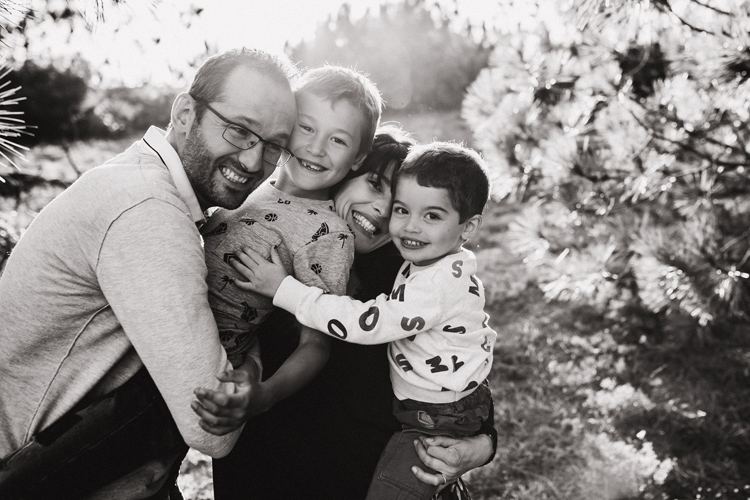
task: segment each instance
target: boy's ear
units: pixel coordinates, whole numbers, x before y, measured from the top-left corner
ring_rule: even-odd
[[[481,226],[482,222],[482,215],[477,214],[467,219],[464,223],[464,228],[462,232],[461,237],[464,241],[468,241],[476,236]]]
[[[196,116],[195,113],[195,101],[186,91],[178,95],[173,103],[171,111],[171,124],[175,131],[183,136],[187,134],[191,127]]]
[[[356,157],[354,162],[351,168],[352,171],[357,171],[361,166],[363,162],[367,155],[367,153],[362,153]]]

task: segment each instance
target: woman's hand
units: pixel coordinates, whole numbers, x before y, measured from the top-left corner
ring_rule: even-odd
[[[412,467],[412,471],[418,479],[425,483],[443,487],[447,484],[454,481],[463,474],[477,467],[484,465],[492,454],[493,448],[492,439],[487,435],[482,434],[475,436],[458,439],[445,436],[421,436],[414,441],[415,448],[419,457],[426,466],[438,472],[438,474],[431,474],[416,466]]]
[[[267,261],[258,253],[248,247],[243,246],[239,252],[235,253],[235,259],[230,259],[230,264],[242,275],[249,281],[243,281],[235,280],[234,285],[243,290],[256,292],[267,297],[273,298],[277,290],[281,283],[288,275],[275,248],[271,248],[271,256],[272,262]]]

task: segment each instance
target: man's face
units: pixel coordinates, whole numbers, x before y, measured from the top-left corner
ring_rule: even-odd
[[[207,109],[200,121],[194,120],[186,136],[181,155],[184,168],[202,209],[218,206],[231,209],[239,207],[249,194],[274,171],[275,166],[263,161],[263,144],[259,143],[249,150],[241,150],[227,142],[222,135],[229,124]],[[265,140],[286,147],[297,115],[294,97],[290,89],[256,70],[241,66],[231,73],[225,84],[220,101],[207,103],[225,118],[258,134]]]

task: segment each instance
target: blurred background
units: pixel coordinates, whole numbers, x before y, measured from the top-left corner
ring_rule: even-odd
[[[750,93],[750,2],[741,0],[368,0],[346,3],[334,0],[261,2],[233,0],[0,0],[0,218],[0,266],[37,212],[86,170],[120,152],[153,125],[166,127],[173,96],[186,88],[199,64],[212,54],[240,44],[285,53],[302,68],[332,63],[355,67],[376,81],[387,104],[384,120],[398,121],[420,140],[459,140],[481,151],[490,165],[494,190],[480,238],[470,246],[478,254],[493,327],[500,332],[491,380],[501,441],[495,461],[467,476],[474,498],[584,500],[750,498]],[[212,498],[210,461],[191,451],[180,479],[187,498]]]

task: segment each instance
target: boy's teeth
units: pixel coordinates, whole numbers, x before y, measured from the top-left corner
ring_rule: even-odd
[[[324,170],[323,168],[303,161],[300,162],[304,167],[317,172],[317,171],[321,171]]]
[[[370,233],[374,233],[376,229],[374,225],[369,222],[365,217],[357,213],[353,215],[353,219],[366,231]]]
[[[423,243],[418,241],[412,240],[402,239],[402,243],[406,246],[411,247],[420,247],[424,245]]]
[[[222,168],[220,171],[224,177],[233,182],[238,183],[242,183],[242,184],[246,183],[249,179],[248,177],[244,177],[240,176],[233,171],[227,168]]]

